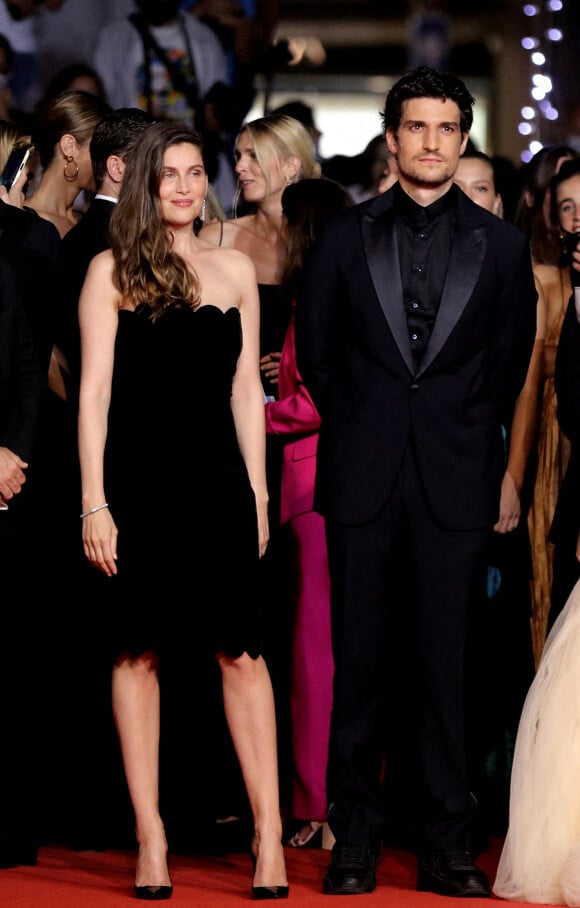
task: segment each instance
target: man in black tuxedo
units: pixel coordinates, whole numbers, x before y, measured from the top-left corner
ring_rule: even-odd
[[[145,128],[156,120],[151,114],[137,108],[119,108],[110,112],[95,128],[90,145],[91,160],[96,188],[96,194],[83,217],[62,239],[62,254],[65,265],[63,277],[63,297],[60,322],[57,331],[57,345],[68,367],[67,394],[76,406],[80,377],[80,336],[78,324],[78,301],[89,263],[95,255],[109,247],[108,228],[110,217],[119,195],[128,156]]]
[[[336,839],[323,887],[328,894],[355,894],[373,891],[384,822],[381,783],[383,728],[383,670],[405,641],[388,636],[395,617],[406,611],[412,617],[416,658],[413,681],[419,689],[418,730],[419,799],[418,888],[452,896],[490,897],[490,885],[469,852],[468,825],[476,807],[465,769],[464,654],[468,609],[473,590],[482,582],[487,545],[498,517],[501,478],[505,465],[501,426],[510,424],[511,411],[526,374],[535,335],[536,294],[528,245],[522,232],[471,202],[453,183],[454,170],[468,140],[474,99],[457,77],[422,67],[403,76],[390,90],[382,116],[388,147],[398,162],[399,181],[385,193],[335,217],[308,258],[297,308],[297,364],[321,414],[315,505],[325,517],[332,585],[332,624],[335,676],[328,777],[329,825]],[[396,581],[403,550],[408,571],[400,587]]]

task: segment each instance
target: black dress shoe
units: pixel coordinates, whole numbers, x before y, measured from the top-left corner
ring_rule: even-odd
[[[166,900],[171,898],[173,891],[172,885],[147,886],[148,885],[140,886],[134,885],[134,897],[141,900]]]
[[[323,880],[323,893],[328,894],[363,894],[372,892],[376,886],[376,868],[378,856],[377,850],[366,845],[342,845],[336,842],[332,849],[330,862]]]
[[[469,852],[462,850],[434,852],[418,858],[418,880],[417,887],[419,891],[428,891],[447,896],[490,898],[492,893],[489,881],[486,876],[474,863]]]

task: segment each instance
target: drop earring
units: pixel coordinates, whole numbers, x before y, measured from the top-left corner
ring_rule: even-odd
[[[205,220],[206,214],[206,197],[203,198],[200,214],[199,217],[202,222],[206,221]]]
[[[63,173],[66,181],[71,183],[76,181],[79,173],[79,167],[77,163],[72,155],[65,155],[65,164]],[[69,172],[68,173],[68,169],[72,164],[75,168],[74,174]]]

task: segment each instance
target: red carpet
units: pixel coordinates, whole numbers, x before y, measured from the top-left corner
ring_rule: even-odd
[[[38,866],[0,870],[0,907],[5,908],[119,908],[137,903],[132,894],[133,875],[135,855],[130,851],[76,852],[57,845],[40,849]],[[331,908],[346,904],[353,908],[447,908],[459,901],[427,893],[418,893],[415,888],[415,857],[404,851],[384,849],[378,872],[378,886],[373,894],[356,897],[322,895],[321,887],[322,877],[330,852],[315,849],[301,850],[287,848],[285,853],[291,890],[287,908]],[[177,855],[171,859],[170,866],[174,887],[171,908],[228,908],[250,902],[251,870],[249,858],[240,853],[226,857]],[[500,851],[501,840],[493,840],[489,850],[477,858],[480,865],[493,879]],[[469,903],[488,901],[469,899]]]

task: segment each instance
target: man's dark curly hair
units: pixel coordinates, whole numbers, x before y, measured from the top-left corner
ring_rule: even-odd
[[[460,128],[462,133],[468,132],[471,128],[473,120],[473,109],[474,99],[467,89],[463,81],[453,74],[440,72],[426,66],[420,66],[404,75],[392,86],[387,95],[384,110],[381,114],[384,131],[390,130],[396,132],[401,122],[403,102],[410,99],[423,97],[447,99],[454,101],[459,106],[460,116]]]

